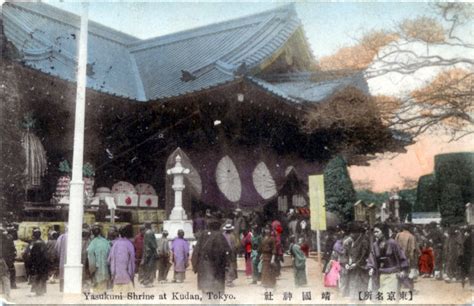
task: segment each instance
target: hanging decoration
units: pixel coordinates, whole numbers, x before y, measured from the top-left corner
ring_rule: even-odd
[[[41,179],[45,174],[47,169],[47,165],[46,152],[39,138],[33,133],[33,129],[35,125],[35,120],[31,114],[27,114],[23,120],[23,126],[26,130],[22,136],[21,144],[24,149],[25,153],[26,165],[24,173],[26,180],[26,187],[37,187],[41,185]]]
[[[87,162],[83,164],[83,170],[84,190],[85,194],[88,201],[92,200],[92,198],[94,194],[93,189],[95,181],[94,177],[95,175],[95,171],[94,167],[91,163]]]
[[[275,182],[268,168],[264,162],[260,162],[254,170],[252,175],[254,187],[262,198],[266,200],[276,195],[277,191]]]
[[[68,161],[67,160],[63,160],[59,165],[59,171],[63,174],[59,177],[55,193],[53,197],[54,198],[59,202],[64,198],[69,198],[69,189],[70,183],[71,177],[70,179],[71,168]]]
[[[63,174],[59,177],[55,192],[53,198],[59,202],[63,201],[65,204],[68,201],[70,189],[71,177],[72,168],[67,160],[62,160],[59,164],[58,170]],[[93,188],[95,181],[94,177],[95,175],[95,171],[94,167],[91,163],[87,162],[83,164],[83,177],[84,185],[85,199],[88,203],[92,200],[94,193]],[[62,199],[66,199],[66,202],[64,200]]]
[[[236,202],[240,200],[242,188],[240,179],[239,174],[235,165],[232,160],[229,156],[224,156],[219,162],[216,169],[216,180],[218,187],[222,193],[226,196],[226,198],[232,202]]]

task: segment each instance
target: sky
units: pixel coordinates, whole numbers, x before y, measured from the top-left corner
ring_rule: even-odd
[[[275,8],[290,3],[281,1],[227,2],[220,1],[208,2],[130,2],[93,2],[89,4],[89,18],[102,24],[143,39],[159,36],[252,14]],[[317,58],[332,54],[341,47],[352,44],[356,38],[365,32],[372,29],[386,29],[392,27],[401,20],[429,14],[431,10],[430,3],[377,3],[373,2],[355,3],[302,1],[295,4],[298,16],[301,20],[314,54]],[[77,14],[81,12],[81,6],[78,2],[66,1],[43,1]]]

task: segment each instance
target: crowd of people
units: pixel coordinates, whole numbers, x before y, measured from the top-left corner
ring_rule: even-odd
[[[233,287],[237,278],[237,259],[241,256],[245,261],[245,274],[251,284],[259,284],[268,289],[274,288],[281,271],[281,265],[285,253],[291,254],[294,258],[295,284],[300,287],[306,284],[306,260],[309,250],[308,240],[306,234],[309,230],[309,222],[292,212],[277,219],[265,220],[257,214],[243,215],[241,209],[237,209],[230,214],[224,215],[217,211],[199,212],[193,222],[193,231],[196,239],[193,252],[183,230],[178,230],[176,239],[169,240],[167,230],[162,231],[158,240],[150,222],[142,225],[138,234],[134,237],[131,224],[118,227],[113,226],[105,233],[101,224],[83,225],[81,262],[83,267],[82,278],[82,287],[84,292],[103,292],[109,290],[116,292],[129,292],[135,289],[135,280],[145,287],[152,287],[160,283],[168,282],[169,270],[173,267],[172,282],[181,283],[185,280],[187,267],[192,263],[192,271],[197,274],[197,287],[204,292],[224,292],[226,287]],[[34,227],[31,239],[22,256],[32,295],[45,295],[48,282],[53,285],[59,279],[59,290],[63,293],[68,239],[68,232],[60,233],[50,229],[47,242],[41,238],[41,230]],[[0,263],[3,284],[7,282],[3,276],[8,277],[8,286],[4,286],[7,296],[11,288],[15,288],[15,279],[14,264],[16,253],[13,234],[14,228],[9,232],[2,228],[2,257]]]
[[[231,215],[224,216],[218,212],[211,213],[208,209],[205,214],[199,212],[193,222],[195,236],[197,240],[192,256],[192,269],[198,276],[198,289],[204,293],[209,292],[224,292],[226,287],[234,287],[234,281],[237,277],[237,258],[242,257],[245,262],[245,276],[251,280],[250,284],[255,285],[259,284],[268,290],[275,288],[277,280],[281,273],[281,266],[285,253],[292,255],[294,259],[294,266],[295,286],[306,286],[306,261],[309,251],[307,231],[309,231],[309,224],[306,219],[291,211],[286,215],[280,214],[277,218],[265,220],[255,212],[245,217],[240,209],[236,209]],[[303,226],[301,231],[301,222]]]
[[[466,226],[454,226],[443,228],[435,223],[424,225],[378,223],[370,228],[367,223],[359,222],[352,222],[328,229],[323,257],[324,263],[324,284],[328,287],[337,287],[341,295],[358,301],[365,292],[376,292],[384,296],[393,291],[398,298],[401,290],[406,290],[416,294],[415,283],[418,277],[433,278],[450,282],[461,282],[463,287],[467,281],[474,285],[472,252],[473,240],[472,227]]]
[[[105,234],[101,224],[84,225],[82,238],[83,292],[103,292],[109,290],[116,292],[129,292],[135,290],[135,280],[145,288],[168,282],[169,269],[173,268],[172,282],[181,283],[186,279],[186,270],[191,266],[193,272],[197,274],[197,288],[203,292],[203,296],[210,292],[224,293],[226,288],[236,286],[238,257],[245,261],[245,273],[250,285],[260,285],[269,291],[276,287],[285,253],[292,256],[293,262],[294,283],[296,287],[307,285],[306,262],[311,245],[309,221],[293,211],[270,219],[261,219],[258,214],[243,215],[239,208],[228,215],[209,211],[197,213],[193,222],[194,240],[193,247],[186,238],[183,230],[177,231],[176,238],[169,240],[167,230],[161,232],[158,240],[150,222],[143,224],[138,234],[133,237],[132,226],[112,227]],[[359,301],[363,292],[388,293],[405,289],[416,293],[415,283],[418,277],[434,278],[448,282],[461,282],[463,286],[467,280],[473,286],[472,247],[473,243],[472,226],[442,228],[434,223],[423,226],[404,224],[380,223],[370,227],[367,223],[355,221],[326,230],[322,250],[324,285],[328,287],[337,287],[341,295]],[[32,292],[37,295],[45,294],[48,280],[52,283],[58,278],[60,291],[64,290],[64,268],[66,261],[68,234],[50,231],[46,242],[41,239],[41,230],[35,227],[32,234],[32,239],[22,255]],[[13,243],[15,232],[12,228],[2,229],[2,256],[0,260],[0,271],[4,292],[16,287],[14,264],[16,253]]]

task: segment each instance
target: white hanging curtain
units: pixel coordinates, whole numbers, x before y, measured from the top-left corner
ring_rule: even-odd
[[[229,156],[224,156],[219,162],[216,169],[216,180],[218,187],[222,193],[226,196],[226,198],[232,202],[236,202],[240,200],[242,188],[239,174],[235,165]]]
[[[22,145],[25,151],[26,165],[24,173],[26,178],[26,182],[27,186],[41,186],[41,177],[46,173],[47,167],[46,152],[39,138],[32,132],[28,129],[23,135],[22,140]]]
[[[268,199],[276,195],[277,191],[275,182],[268,168],[264,162],[260,162],[254,170],[252,175],[253,181],[255,188],[259,194],[263,199]]]

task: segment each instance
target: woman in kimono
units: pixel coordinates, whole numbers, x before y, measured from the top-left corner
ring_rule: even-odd
[[[103,237],[100,224],[95,224],[92,228],[92,233],[94,237],[91,241],[87,249],[89,273],[90,273],[92,281],[92,292],[102,292],[106,290],[108,283],[110,279],[110,273],[109,269],[108,260],[109,253],[111,246],[109,241]]]
[[[403,251],[396,241],[392,238],[389,238],[388,226],[384,224],[374,226],[374,233],[375,241],[372,245],[370,254],[368,260],[367,265],[369,276],[373,277],[374,283],[372,288],[386,296],[387,296],[389,292],[395,292],[398,299],[400,284],[399,279],[403,279],[407,274],[409,267],[408,261]]]
[[[188,241],[184,239],[184,231],[180,228],[177,233],[178,236],[173,240],[171,248],[172,256],[172,260],[174,264],[174,271],[173,282],[183,283],[185,276],[186,269],[189,264],[189,245]]]
[[[300,245],[303,243],[303,238],[300,238],[299,243],[295,243],[295,237],[290,237],[290,241],[289,252],[293,258],[293,265],[295,282],[295,286],[298,287],[303,286],[307,284],[306,271],[306,259],[305,255],[301,249]]]
[[[245,265],[245,273],[247,277],[248,278],[252,276],[252,260],[251,256],[252,250],[252,240],[253,234],[249,229],[245,229],[243,233],[243,237],[241,243],[244,251]]]
[[[419,258],[418,265],[420,274],[421,274],[423,278],[430,277],[433,272],[434,266],[434,257],[433,250],[428,241],[425,239],[422,243],[421,254]]]

